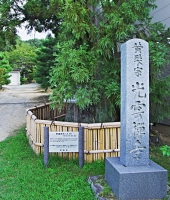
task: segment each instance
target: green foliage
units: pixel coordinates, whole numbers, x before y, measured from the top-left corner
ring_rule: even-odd
[[[4,141],[0,143],[0,183],[1,181],[0,199],[11,200],[9,199],[16,200],[21,199],[28,200],[32,199],[36,200],[40,199],[42,200],[53,199],[76,200],[80,199],[83,200],[94,200],[95,198],[90,186],[87,181],[90,175],[95,175],[104,174],[104,162],[94,162],[91,164],[86,163],[83,169],[79,168],[77,160],[68,160],[67,158],[63,159],[55,155],[51,155],[49,161],[48,167],[43,167],[43,155],[37,156],[32,150],[26,137],[25,132],[25,127],[24,127],[18,131],[16,136],[8,138]]]
[[[47,0],[28,0],[24,5],[22,10],[22,14],[24,15],[22,22],[28,21],[28,23],[26,27],[28,30],[28,32],[34,29],[39,32],[50,30],[52,31],[54,35],[57,35],[59,23],[60,23],[60,19],[58,16],[58,11],[60,7],[60,1],[54,0],[53,1]]]
[[[168,74],[164,72],[164,68],[168,65],[170,61],[169,52],[169,48],[168,44],[159,42],[160,43],[158,43],[151,41],[149,42],[150,48],[150,113],[151,113],[150,117],[150,121],[154,122],[155,121],[159,122],[165,118],[170,118],[170,106],[169,101],[170,95],[169,97],[170,91],[170,74]]]
[[[0,85],[8,84],[10,83],[10,79],[9,79],[10,77],[9,72],[13,71],[12,70],[12,67],[10,65],[6,55],[4,52],[0,52]]]
[[[59,34],[58,51],[59,53],[56,57],[56,65],[51,74],[51,85],[54,89],[51,98],[52,106],[62,107],[64,100],[76,99],[76,103],[81,110],[92,105],[96,107],[95,122],[101,122],[106,121],[119,120],[120,100],[120,45],[135,36],[149,42],[150,48],[150,100],[151,104],[152,120],[157,120],[164,117],[170,113],[166,112],[161,114],[162,109],[169,104],[163,105],[164,101],[169,95],[169,88],[170,81],[168,77],[164,78],[160,76],[163,68],[168,60],[169,48],[165,35],[165,29],[161,23],[151,24],[149,14],[151,9],[155,8],[154,1],[133,0],[128,2],[124,1],[94,1],[92,0],[87,2],[81,1],[68,1],[62,5],[62,11],[60,14],[62,21]],[[154,107],[159,102],[160,110],[159,115],[155,115]],[[167,93],[160,88],[165,85]]]
[[[0,51],[3,51],[11,49],[11,46],[16,44],[17,34],[16,26],[18,25],[22,17],[20,11],[15,12],[17,9],[17,5],[16,1],[11,1],[1,0],[0,3]],[[20,2],[18,1],[18,2],[21,6],[22,4],[21,0]]]
[[[35,52],[37,48],[35,46],[31,46],[31,45],[25,42],[22,42],[18,40],[16,46],[11,51],[7,52],[7,54],[10,64],[13,68],[16,68],[21,70],[21,75],[23,79],[21,79],[22,83],[24,83],[23,81],[24,79],[27,80],[28,83],[32,81],[34,78],[34,74],[35,68],[34,70],[36,63],[36,52]]]
[[[40,39],[34,38],[35,39],[31,39],[24,41],[25,43],[30,45],[31,46],[35,46],[37,48],[41,48],[44,41],[44,39]]]
[[[35,79],[37,83],[41,84],[41,88],[42,87],[47,89],[50,85],[49,80],[50,79],[49,76],[51,68],[54,66],[54,60],[55,58],[54,53],[56,53],[55,44],[56,46],[56,38],[48,37],[42,42],[42,46],[36,50],[37,55],[36,59],[37,63],[36,64],[36,68]]]
[[[85,106],[89,106],[90,105],[95,101],[99,101],[99,99],[96,88],[94,87],[95,83],[95,80],[92,80],[93,69],[96,61],[96,59],[93,55],[93,51],[87,51],[88,47],[86,44],[80,46],[80,48],[78,49],[68,48],[74,46],[74,42],[70,40],[67,44],[65,41],[62,47],[63,48],[58,47],[58,52],[60,52],[60,54],[56,59],[57,67],[53,68],[53,71],[51,75],[52,76],[51,81],[51,86],[56,88],[54,89],[55,97],[57,97],[55,102],[59,105],[62,104],[63,100],[64,99],[68,100],[74,98],[76,98],[77,104],[80,108],[85,108]]]
[[[150,149],[150,159],[152,160],[164,168],[168,171],[168,182],[170,185],[170,161],[169,157],[165,156],[163,156],[162,151],[159,146],[151,146]],[[169,190],[169,194],[170,196],[170,192]],[[165,144],[164,146],[166,146]]]
[[[29,33],[34,29],[39,32],[50,30],[56,35],[57,35],[58,31],[58,27],[60,24],[60,19],[58,16],[58,11],[60,7],[60,1],[52,0],[54,1],[46,0],[29,0],[25,1],[21,0],[12,0],[8,1],[4,0],[1,0],[0,3],[0,51],[4,50],[10,50],[8,49],[12,46],[9,45],[14,45],[16,44],[17,32],[17,28],[21,26],[25,26],[27,33]]]
[[[170,156],[170,146],[166,145],[165,145],[161,147],[160,148],[162,152],[163,156],[166,156],[164,155]]]
[[[103,189],[99,195],[99,197],[102,197],[108,199],[114,199],[112,200],[116,199],[115,200],[117,199],[115,195],[113,193],[110,187],[110,185],[109,187],[106,181],[104,176],[100,176],[100,178],[99,176],[95,183],[98,184],[103,187]]]
[[[120,111],[120,48],[121,44],[134,37],[143,39],[149,42],[150,56],[150,121],[160,121],[166,117],[170,119],[170,103],[169,99],[170,93],[170,78],[163,71],[169,60],[169,46],[167,39],[170,33],[170,29],[166,30],[164,26],[160,23],[151,23],[150,11],[156,7],[155,0],[133,0],[129,1],[121,0],[110,1],[104,0],[75,1],[71,0],[67,1],[32,0],[24,1],[20,0],[12,1],[1,0],[0,5],[0,42],[2,50],[11,48],[10,44],[15,44],[16,27],[21,25],[22,23],[27,22],[26,28],[29,33],[34,28],[38,31],[51,30],[57,39],[58,43],[56,52],[58,51],[55,62],[55,66],[50,74],[50,84],[53,89],[53,93],[51,97],[52,106],[61,108],[65,100],[76,99],[76,103],[80,109],[84,109],[92,107],[95,108],[95,122],[114,121],[119,120]],[[49,74],[44,71],[46,80],[42,83],[49,81]],[[39,65],[37,70],[40,72]]]
[[[21,199],[28,200],[32,199],[39,200],[41,196],[42,200],[52,199],[79,200],[96,200],[90,186],[87,182],[88,176],[98,175],[102,175],[103,179],[101,178],[98,183],[105,187],[102,194],[103,197],[110,197],[110,189],[104,180],[104,170],[105,162],[97,160],[91,164],[85,163],[84,167],[80,169],[78,166],[78,160],[69,160],[66,158],[63,159],[54,155],[50,156],[48,168],[43,166],[43,155],[35,155],[30,146],[25,134],[25,127],[23,127],[16,131],[16,135],[8,138],[0,143],[0,183],[1,181],[0,199],[11,200],[9,199],[16,200]],[[162,153],[159,147],[153,146],[150,150],[150,158],[168,171],[168,182],[170,182],[170,160],[166,156],[162,156]],[[168,199],[170,193],[168,192],[166,199]],[[113,195],[111,199],[116,199]]]

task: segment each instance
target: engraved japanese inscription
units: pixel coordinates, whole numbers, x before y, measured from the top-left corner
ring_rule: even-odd
[[[121,61],[122,65],[121,76],[121,129],[121,149],[122,153],[120,157],[121,162],[126,166],[141,165],[147,165],[149,160],[148,145],[149,106],[149,73],[148,50],[148,46],[147,42],[140,39],[133,39],[122,45],[122,53]]]

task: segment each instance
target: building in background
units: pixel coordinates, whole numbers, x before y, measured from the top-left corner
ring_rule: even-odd
[[[11,75],[10,80],[11,81],[9,85],[16,86],[16,85],[20,85],[20,69],[15,69],[8,74]]]
[[[158,7],[155,9],[151,11],[151,16],[153,17],[152,22],[159,22],[163,23],[166,27],[166,28],[170,28],[170,0],[156,0],[155,2]],[[155,126],[153,128],[158,131],[162,136],[162,138],[166,138],[165,139],[170,136],[170,119],[165,119],[160,123],[155,123]],[[169,65],[165,67],[164,75],[170,74],[170,65]],[[168,39],[170,40],[170,35]]]
[[[153,15],[153,19],[152,22],[159,22],[163,23],[168,29],[170,26],[170,0],[156,0],[155,2],[158,7],[156,9],[152,10],[151,15],[152,17]]]

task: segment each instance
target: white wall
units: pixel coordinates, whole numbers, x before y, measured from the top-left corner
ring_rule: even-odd
[[[165,25],[166,25],[167,28],[170,27],[170,0],[156,0],[155,4],[159,7],[155,9],[151,12],[151,16],[153,16],[153,18],[152,22],[161,22]]]
[[[8,74],[11,75],[10,79],[11,83],[8,85],[20,85],[20,71],[13,71]]]

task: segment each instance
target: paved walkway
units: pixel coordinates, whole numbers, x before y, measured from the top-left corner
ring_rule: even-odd
[[[14,134],[16,129],[25,124],[26,124],[26,109],[34,106],[42,104],[42,103],[47,101],[49,93],[46,92],[40,88],[39,84],[35,83],[30,83],[32,84],[27,84],[19,86],[3,86],[2,90],[0,90],[0,141],[4,140],[7,137]]]

